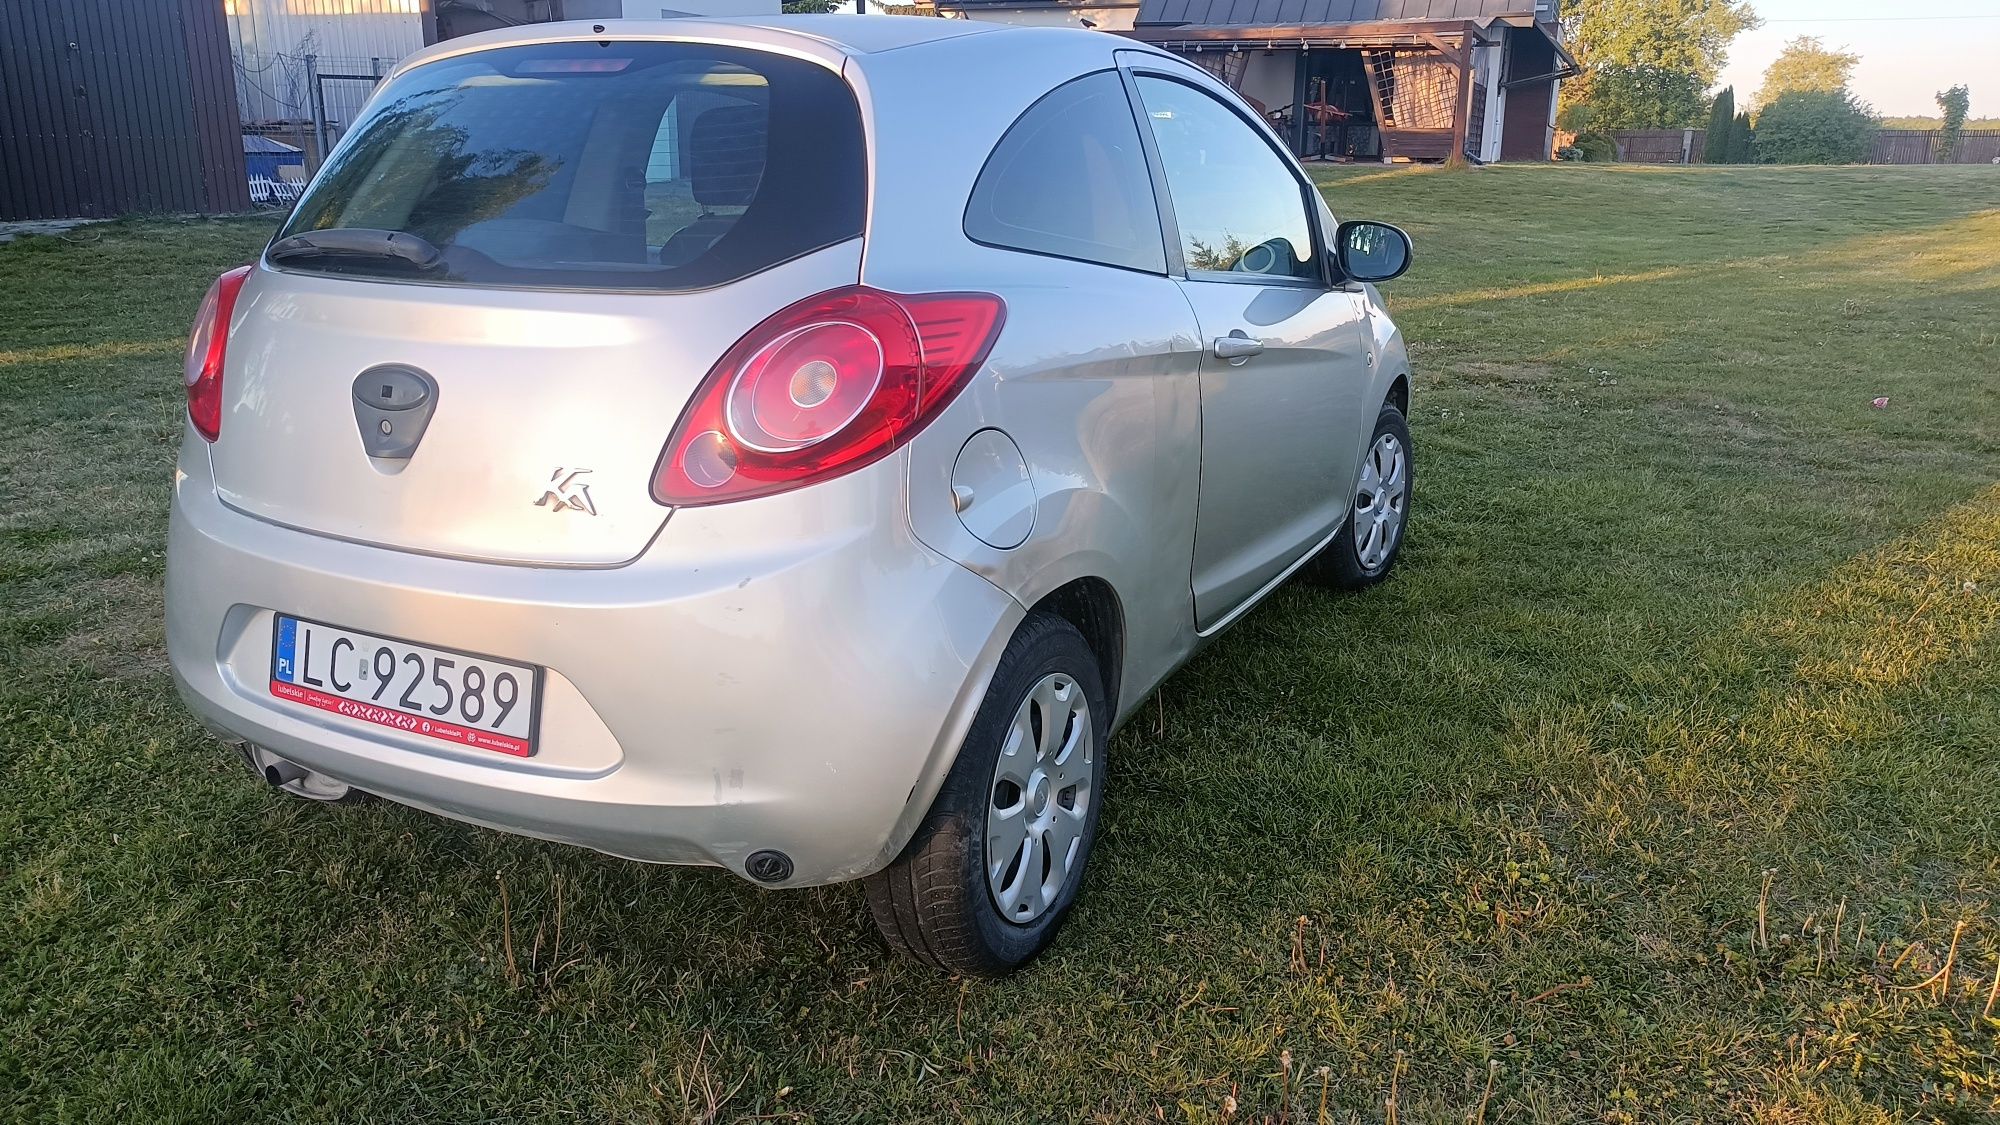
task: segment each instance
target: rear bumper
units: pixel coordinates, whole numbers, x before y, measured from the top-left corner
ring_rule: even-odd
[[[741,874],[750,853],[775,848],[794,860],[793,886],[856,878],[886,865],[907,840],[943,780],[1022,608],[991,584],[915,542],[901,511],[902,458],[790,495],[675,513],[661,537],[633,564],[603,570],[553,569],[466,562],[369,547],[279,527],[223,506],[208,479],[206,452],[196,440],[184,453],[172,503],[167,574],[167,646],[176,681],[189,708],[223,737],[255,743],[302,765],[399,802],[485,826],[649,861],[720,865]],[[267,690],[273,611],[546,667],[537,756],[523,760],[369,725],[270,697]]]

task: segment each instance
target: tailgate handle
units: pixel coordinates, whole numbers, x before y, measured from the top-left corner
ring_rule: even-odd
[[[436,382],[426,373],[404,364],[383,364],[364,371],[355,380],[352,387],[353,408],[363,447],[369,458],[399,460],[411,458],[426,429],[438,399]]]

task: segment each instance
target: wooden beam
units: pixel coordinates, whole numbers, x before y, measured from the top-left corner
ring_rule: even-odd
[[[1294,99],[1292,109],[1291,144],[1294,155],[1302,158],[1305,145],[1306,113],[1305,108],[1308,68],[1307,50],[1302,48],[1295,53]]]
[[[1393,155],[1390,149],[1390,133],[1384,110],[1384,103],[1376,80],[1376,68],[1371,64],[1369,56],[1377,52],[1363,50],[1362,54],[1363,70],[1373,109],[1381,160],[1385,163],[1389,162]]]
[[[1453,141],[1452,155],[1447,160],[1464,158],[1472,109],[1474,76],[1472,24],[1467,23],[1461,39],[1461,49],[1458,54],[1460,74],[1459,91],[1452,129]]]
[[[1466,44],[1463,38],[1456,46],[1437,35],[1429,32],[1423,32],[1420,36],[1424,43],[1448,57],[1456,59],[1462,63]]]

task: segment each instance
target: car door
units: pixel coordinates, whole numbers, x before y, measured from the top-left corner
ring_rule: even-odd
[[[1178,251],[1178,280],[1199,321],[1205,348],[1199,372],[1202,448],[1192,579],[1197,627],[1206,631],[1260,593],[1334,533],[1346,514],[1357,457],[1352,438],[1368,384],[1365,296],[1329,283],[1314,191],[1294,162],[1233,98],[1174,68],[1134,63],[1127,65],[1148,129],[1157,174],[1164,182],[1162,206],[1170,256]]]

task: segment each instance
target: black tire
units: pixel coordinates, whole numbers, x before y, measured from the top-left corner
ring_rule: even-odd
[[[1104,798],[1105,750],[1110,719],[1098,661],[1080,633],[1068,621],[1047,612],[1028,616],[1008,645],[959,754],[926,817],[896,861],[864,882],[865,894],[876,925],[890,946],[947,971],[997,977],[1018,969],[1047,948],[1066,919],[1084,877]],[[987,814],[995,798],[994,772],[1011,726],[1035,686],[1052,673],[1072,680],[1087,702],[1092,756],[1077,860],[1048,907],[1026,924],[1008,920],[997,904],[986,873]]]
[[[1386,435],[1393,436],[1400,444],[1404,453],[1407,478],[1400,520],[1396,522],[1393,541],[1387,551],[1372,567],[1364,564],[1352,530],[1354,518],[1353,501],[1338,533],[1311,565],[1311,573],[1316,580],[1343,590],[1361,590],[1379,583],[1388,577],[1397,560],[1406,537],[1414,500],[1415,455],[1407,423],[1401,411],[1392,403],[1384,403],[1363,456],[1370,456],[1376,445]]]

